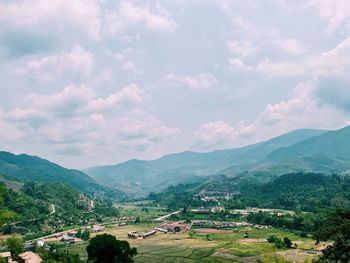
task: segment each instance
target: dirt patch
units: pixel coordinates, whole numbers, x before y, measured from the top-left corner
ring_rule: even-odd
[[[240,257],[227,253],[228,251],[229,253],[229,250],[224,248],[219,248],[221,249],[217,249],[214,254],[210,255],[213,257],[216,257],[229,260],[236,260],[240,259]]]
[[[266,242],[268,241],[264,238],[256,239],[252,239],[247,238],[243,239],[240,239],[235,242],[236,243],[261,243]]]
[[[228,230],[217,229],[207,228],[197,228],[199,229],[194,229],[192,230],[198,233],[232,233],[232,231]]]
[[[303,262],[307,259],[309,259],[321,254],[322,253],[316,252],[308,253],[307,251],[303,251],[298,249],[291,249],[293,250],[289,250],[276,252],[276,254],[278,254],[282,256],[287,260],[289,260],[295,262]]]

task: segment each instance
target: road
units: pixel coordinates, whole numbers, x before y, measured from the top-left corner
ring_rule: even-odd
[[[177,211],[173,212],[169,214],[165,215],[155,219],[155,221],[164,221],[165,220],[172,215],[177,214],[178,214],[182,211]]]

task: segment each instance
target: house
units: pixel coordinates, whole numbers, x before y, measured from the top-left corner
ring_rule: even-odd
[[[210,209],[200,208],[196,209],[191,209],[191,213],[192,212],[196,214],[209,214],[211,212]]]
[[[168,230],[164,228],[158,227],[154,229],[157,230],[155,231],[166,233],[168,232]]]
[[[136,239],[140,237],[140,233],[137,231],[132,231],[127,234],[129,239],[130,238]]]
[[[273,227],[269,225],[259,225],[257,224],[253,226],[254,228],[259,229],[269,229]]]
[[[92,230],[94,232],[100,232],[104,230],[106,228],[103,226],[97,225],[93,225]]]
[[[41,263],[43,260],[35,253],[30,251],[26,251],[26,252],[19,254],[19,258],[20,258],[22,262],[27,263]]]
[[[224,228],[231,227],[231,223],[229,222],[222,222],[216,221],[218,222],[214,222],[214,227],[219,228]]]
[[[156,231],[154,230],[147,232],[143,234],[141,234],[142,238],[144,238],[144,239],[151,236],[156,234]]]
[[[44,240],[40,239],[42,240],[37,240],[36,243],[36,247],[40,248],[44,246],[45,244]]]
[[[173,222],[175,223],[165,223],[160,225],[160,228],[165,229],[169,232],[175,232],[186,231],[190,229],[191,228],[189,224],[177,222]]]
[[[225,211],[225,208],[222,206],[216,206],[212,208],[211,207],[211,212],[216,213],[217,212],[221,212]]]
[[[75,238],[70,236],[65,235],[64,234],[60,240],[61,242],[67,244],[71,244],[75,243]]]

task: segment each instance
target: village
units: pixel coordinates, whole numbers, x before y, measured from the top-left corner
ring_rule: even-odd
[[[128,240],[133,246],[138,247],[150,246],[149,242],[161,243],[167,240],[186,240],[194,238],[201,239],[202,235],[207,242],[212,242],[212,244],[221,244],[222,234],[232,236],[232,240],[242,240],[238,242],[254,242],[255,239],[260,245],[265,244],[268,235],[266,234],[264,239],[256,239],[257,235],[259,236],[264,233],[275,233],[276,229],[269,225],[254,224],[244,220],[247,215],[262,212],[281,215],[292,213],[291,211],[252,208],[239,210],[228,210],[227,212],[223,206],[217,205],[207,208],[202,207],[192,208],[188,210],[193,216],[193,218],[184,220],[175,219],[183,213],[181,210],[168,213],[164,209],[157,207],[132,206],[128,205],[119,207],[121,211],[121,217],[110,219],[102,223],[83,226],[71,229],[50,235],[26,241],[25,246],[26,252],[19,255],[22,261],[12,261],[10,257],[10,253],[5,251],[0,256],[4,258],[9,262],[38,263],[42,262],[41,258],[34,252],[38,249],[42,249],[51,250],[51,244],[57,244],[59,249],[63,251],[82,247],[81,254],[82,259],[86,256],[83,249],[87,245],[87,241],[89,237],[93,237],[100,234],[107,233],[113,234],[119,239],[124,240]],[[224,212],[234,215],[239,215],[240,220],[210,220],[209,217],[220,215]],[[87,239],[83,237],[83,233],[89,232],[89,236]],[[221,251],[218,255],[222,255]]]

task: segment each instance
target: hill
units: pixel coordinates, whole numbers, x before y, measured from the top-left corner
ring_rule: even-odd
[[[267,156],[266,160],[279,161],[302,156],[303,157],[308,157],[317,155],[321,154],[341,159],[350,159],[350,126],[337,130],[333,131],[329,131],[314,137],[301,141],[290,146],[280,148],[272,152]]]
[[[112,191],[108,190],[107,188],[100,185],[93,179],[81,171],[65,168],[47,160],[34,156],[23,154],[17,155],[7,152],[2,151],[0,154],[0,174],[4,175],[9,179],[15,179],[25,181],[47,182],[50,183],[64,183],[78,190],[78,191],[93,194],[105,194]]]
[[[264,183],[260,183],[253,179],[248,177],[236,178],[222,176],[219,178],[198,184],[182,184],[175,186],[170,186],[160,193],[150,193],[149,198],[159,204],[174,209],[178,209],[184,207],[189,207],[212,206],[214,204],[209,201],[204,201],[203,197],[211,195],[214,190],[216,198],[220,198],[220,203],[224,205],[226,209],[244,209],[248,207],[275,208],[297,211],[307,211],[312,212],[337,206],[343,206],[350,207],[350,176],[315,174],[317,173],[292,173],[282,175]],[[231,195],[219,195],[219,191],[227,193],[231,193]]]
[[[297,130],[277,137],[270,140],[245,147],[234,149],[220,150],[206,153],[190,152],[191,151],[167,155],[159,159],[150,161],[136,160],[131,160],[121,164],[88,168],[84,171],[98,182],[102,184],[118,188],[134,193],[145,193],[166,187],[167,185],[180,183],[197,180],[199,176],[206,176],[215,174],[226,168],[236,166],[236,172],[241,172],[245,170],[245,167],[258,163],[265,159],[267,155],[280,148],[290,146],[296,143],[324,133],[322,130],[315,130],[305,129],[303,130]]]
[[[15,191],[7,187],[4,183],[0,183],[0,226],[4,225],[2,229],[5,233],[27,233],[27,232],[54,229],[70,225],[74,225],[89,222],[96,222],[97,218],[106,216],[117,215],[118,211],[111,205],[105,202],[93,200],[69,186],[61,183],[49,183],[27,182],[20,189]]]

